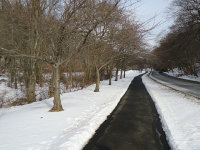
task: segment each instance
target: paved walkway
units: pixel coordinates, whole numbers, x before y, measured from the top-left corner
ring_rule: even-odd
[[[169,149],[168,145],[163,147],[160,142],[157,132],[157,125],[161,125],[157,121],[159,120],[156,119],[155,107],[150,100],[150,98],[142,82],[141,78],[142,74],[133,80],[129,87],[129,88],[119,104],[112,114],[108,118],[101,126],[97,131],[96,134],[90,141],[83,150],[160,150],[165,149],[165,150]]]

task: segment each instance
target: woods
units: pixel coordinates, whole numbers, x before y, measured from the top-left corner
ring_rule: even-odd
[[[193,75],[198,76],[197,72],[198,72],[200,61],[200,49],[199,45],[200,39],[199,40],[200,32],[200,24],[199,20],[200,12],[200,5],[199,1],[193,0],[175,0],[171,2],[171,7],[169,8],[170,14],[172,17],[176,18],[174,24],[170,27],[170,31],[160,39],[159,46],[151,53],[156,63],[154,64],[154,68],[163,68],[167,71],[167,68],[173,69],[174,68],[178,68],[188,75]],[[158,64],[157,62],[159,62],[159,66]]]
[[[124,70],[124,78],[125,76],[125,71],[136,57],[135,52],[143,49],[142,45],[144,37],[144,33],[141,24],[135,21],[135,17],[127,13],[126,5],[130,2],[119,0],[109,0],[105,1],[99,0],[69,0],[65,1],[59,0],[1,0],[0,15],[0,74],[6,74],[9,78],[9,87],[17,89],[24,89],[26,96],[22,103],[20,99],[18,104],[31,103],[36,101],[36,87],[48,86],[48,97],[54,97],[54,106],[50,111],[63,111],[60,96],[62,89],[61,85],[64,85],[65,89],[72,89],[75,85],[82,88],[93,83],[96,83],[95,93],[100,91],[99,82],[104,79],[109,79],[109,85],[111,85],[111,80],[113,69],[116,69],[116,82],[118,79],[118,70],[121,70],[121,79]],[[45,79],[45,74],[50,74],[50,79]],[[77,72],[82,72],[78,76]]]
[[[150,150],[171,150],[181,150],[200,149],[200,123],[199,119],[200,109],[199,101],[200,95],[200,0],[93,0],[0,0],[0,150],[67,150],[96,149],[123,150],[127,149]]]

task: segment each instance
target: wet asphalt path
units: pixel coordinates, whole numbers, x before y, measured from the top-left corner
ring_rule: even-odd
[[[166,141],[165,133],[163,131],[161,126],[159,117],[155,108],[155,106],[142,82],[141,75],[133,80],[129,87],[127,91],[114,111],[100,127],[96,132],[94,136],[85,147],[83,150],[162,150],[162,149],[166,150],[170,149]]]
[[[155,71],[152,71],[150,76],[162,83],[166,85],[182,92],[196,97],[199,98],[200,98],[200,82],[198,82],[187,80],[182,79],[178,78],[172,77],[164,73],[159,73]]]

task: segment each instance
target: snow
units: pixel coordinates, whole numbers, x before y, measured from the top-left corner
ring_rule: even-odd
[[[199,150],[200,148],[200,122],[199,118],[200,114],[200,104],[199,100],[193,97],[184,95],[185,94],[180,93],[162,85],[158,83],[157,83],[151,79],[146,75],[145,74],[142,78],[145,85],[154,102],[155,102],[156,107],[161,119],[162,125],[167,137],[167,139],[172,150]]]
[[[119,101],[126,91],[133,78],[141,73],[137,71],[127,71],[126,78],[121,79],[117,82],[113,81],[111,86],[108,85],[108,81],[102,81],[100,85],[100,92],[93,92],[95,85],[91,85],[85,89],[70,93],[62,94],[61,98],[64,111],[60,112],[47,112],[52,108],[53,102],[52,98],[26,105],[0,109],[0,150],[80,150],[87,142],[92,136],[103,121],[105,121],[107,117],[117,105]]]
[[[167,72],[164,72],[167,74],[171,76],[172,76],[184,79],[189,80],[200,82],[200,68],[198,72],[198,77],[197,77],[193,75],[185,75],[184,71],[180,70],[177,68],[174,69]]]
[[[18,85],[19,88],[17,89],[11,88],[7,86],[8,82],[8,80],[7,76],[3,75],[5,76],[0,76],[0,108],[3,107],[11,106],[13,102],[18,101],[16,100],[21,99],[25,97],[25,93],[24,93],[20,90],[20,86]]]
[[[9,80],[8,75],[4,74],[1,74],[0,77],[0,108],[4,107],[9,107],[18,105],[25,104],[27,103],[26,98],[26,91],[23,81],[20,85],[19,82],[17,86],[19,88],[15,89],[14,86],[14,82],[12,88],[7,86]],[[41,88],[37,83],[35,87],[36,101],[38,101],[49,98],[49,85],[51,78],[52,74],[46,73],[48,74],[43,74],[43,78],[45,81],[44,83],[43,81],[43,85]],[[69,87],[67,90],[65,84],[61,82],[60,84],[61,90],[60,89],[61,94],[65,93],[70,92]],[[71,91],[76,91],[81,89],[80,85],[78,83],[74,82],[75,87],[71,88]],[[71,75],[79,77],[83,76],[83,72],[76,72]],[[66,73],[64,73],[63,74],[66,78]]]

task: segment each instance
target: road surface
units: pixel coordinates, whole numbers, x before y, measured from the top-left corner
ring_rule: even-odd
[[[164,73],[160,73],[156,71],[152,71],[150,75],[151,78],[152,76],[152,78],[157,80],[157,81],[162,83],[172,88],[182,92],[189,95],[199,98],[200,98],[200,82],[193,81],[177,78],[170,76]]]

